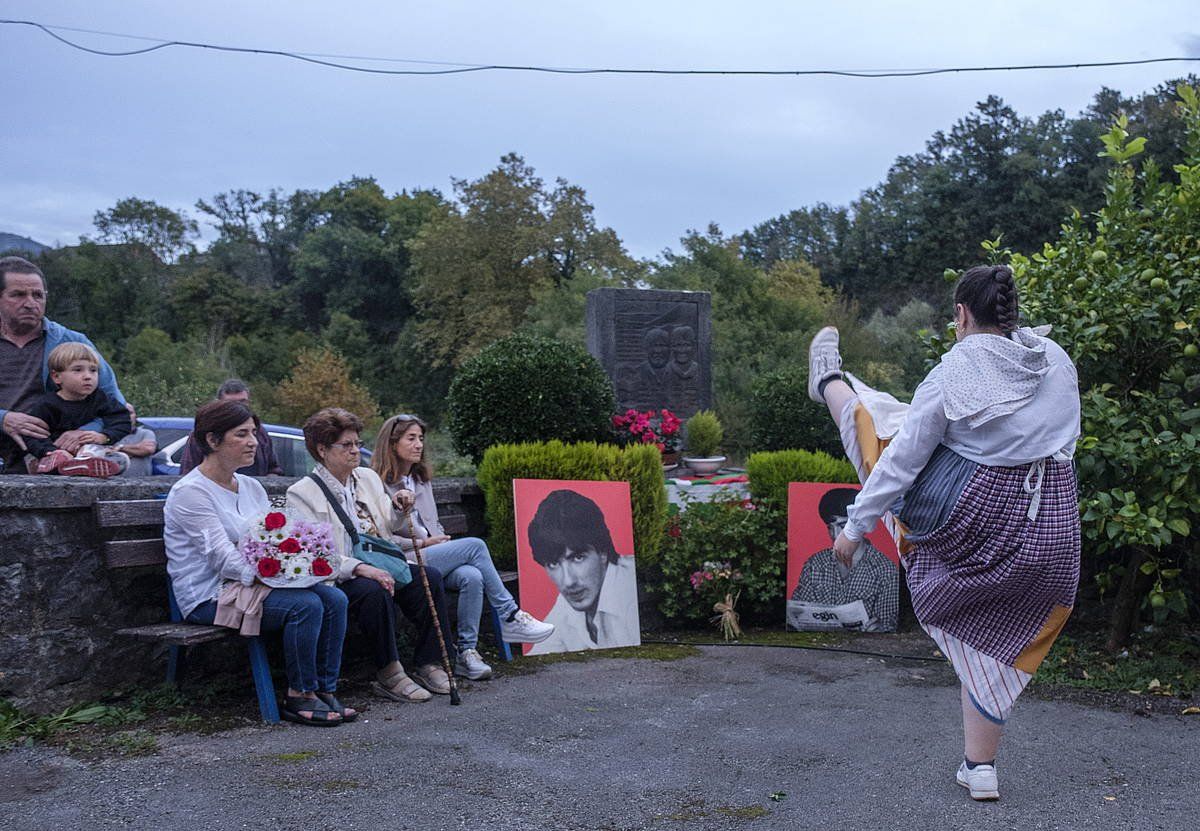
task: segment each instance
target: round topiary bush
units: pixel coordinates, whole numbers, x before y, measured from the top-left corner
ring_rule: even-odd
[[[841,459],[844,453],[836,426],[833,422],[825,405],[813,402],[807,395],[807,368],[786,367],[761,375],[755,382],[752,389],[751,410],[752,448],[757,451],[774,451],[796,449],[824,452]]]
[[[583,441],[605,442],[610,436],[609,421],[616,403],[610,381],[597,360],[580,346],[546,338],[517,334],[495,342],[464,363],[455,376],[449,391],[447,424],[457,451],[479,463],[487,447],[499,444],[559,440],[567,443]]]

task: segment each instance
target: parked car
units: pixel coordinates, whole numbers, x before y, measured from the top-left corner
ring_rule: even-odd
[[[189,417],[164,417],[148,416],[139,418],[139,422],[156,433],[157,450],[152,459],[152,472],[156,475],[178,475],[184,447],[193,429],[194,419]],[[315,464],[306,449],[302,431],[295,427],[263,423],[271,440],[285,477],[302,477],[312,470]],[[370,466],[371,451],[364,448],[359,452],[362,466]]]

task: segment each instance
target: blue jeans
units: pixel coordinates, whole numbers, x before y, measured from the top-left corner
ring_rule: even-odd
[[[505,587],[495,567],[486,544],[479,538],[460,538],[431,546],[421,551],[426,563],[442,572],[446,588],[458,591],[458,650],[476,649],[484,595],[503,620],[517,610],[517,604]]]
[[[346,595],[334,586],[320,584],[307,588],[274,589],[264,598],[261,630],[265,632],[282,631],[286,673],[289,687],[300,692],[325,691],[332,692],[336,690],[340,667],[342,646],[345,635],[348,605]],[[217,608],[216,601],[210,600],[195,608],[186,618],[191,623],[212,624]]]

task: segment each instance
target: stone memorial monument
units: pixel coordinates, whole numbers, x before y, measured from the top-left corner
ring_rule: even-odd
[[[600,288],[588,292],[586,310],[587,348],[601,363],[613,383],[619,412],[631,408],[642,410],[666,408],[683,418],[712,406],[711,377],[711,298],[709,292]]]

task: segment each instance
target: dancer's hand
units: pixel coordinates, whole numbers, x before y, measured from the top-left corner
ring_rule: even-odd
[[[834,542],[834,547],[837,558],[842,564],[848,568],[852,567],[854,554],[861,542],[857,541],[852,541],[848,539],[843,530]]]

